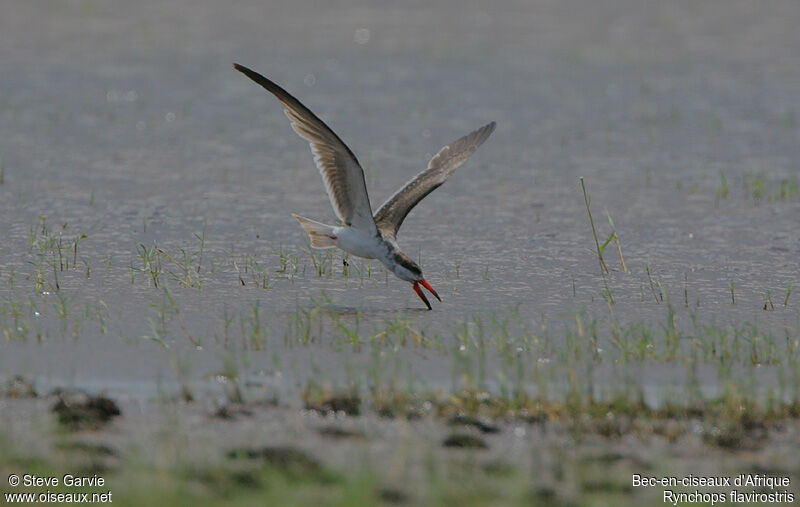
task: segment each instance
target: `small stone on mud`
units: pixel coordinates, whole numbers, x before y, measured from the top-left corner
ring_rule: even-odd
[[[114,417],[121,415],[121,411],[115,401],[102,395],[92,396],[85,393],[73,391],[57,391],[58,400],[51,409],[58,417],[59,423],[73,430],[88,429],[96,429],[106,424]]]
[[[339,412],[349,415],[360,415],[361,398],[356,394],[324,394],[317,396],[310,396],[304,395],[307,409],[317,411],[322,413]]]
[[[443,445],[444,447],[463,448],[478,448],[483,449],[488,448],[488,446],[483,439],[469,434],[453,433],[444,440]]]
[[[491,423],[492,422],[482,420],[476,417],[462,414],[452,418],[447,422],[451,426],[471,426],[477,429],[482,433],[487,434],[493,434],[501,432],[499,426]]]
[[[394,504],[401,504],[409,502],[409,496],[404,492],[398,489],[387,487],[382,487],[378,492],[378,497],[384,502]]]
[[[16,375],[7,381],[0,392],[0,397],[21,399],[26,398],[36,398],[38,395],[32,382],[20,375]]]
[[[345,428],[339,426],[331,425],[323,427],[318,430],[322,436],[338,439],[363,439],[367,437],[363,431]]]
[[[253,415],[252,411],[244,407],[240,404],[226,404],[221,406],[214,412],[213,417],[226,420],[231,420],[240,417],[240,416],[249,417]]]

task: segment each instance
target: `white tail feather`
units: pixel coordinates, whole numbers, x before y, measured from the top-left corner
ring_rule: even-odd
[[[291,214],[299,223],[308,234],[313,248],[322,249],[331,248],[336,246],[336,238],[333,233],[334,228],[331,226],[323,224],[295,214]]]

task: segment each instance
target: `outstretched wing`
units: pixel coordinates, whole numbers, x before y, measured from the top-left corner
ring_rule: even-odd
[[[417,175],[385,202],[375,214],[374,219],[378,227],[384,236],[396,237],[397,232],[408,213],[426,196],[445,182],[459,166],[463,164],[489,136],[495,128],[496,123],[492,122],[444,147],[429,161],[428,168]]]
[[[321,174],[334,211],[340,220],[345,224],[364,231],[377,233],[366,187],[363,170],[352,152],[338,136],[321,120],[298,100],[272,81],[246,67],[233,63],[234,68],[241,72],[273,94],[284,106],[286,115],[291,121],[293,129],[303,138],[309,142],[317,166]]]

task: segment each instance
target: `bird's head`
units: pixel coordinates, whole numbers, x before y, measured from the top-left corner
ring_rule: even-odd
[[[410,258],[402,252],[396,251],[392,255],[394,261],[393,272],[400,278],[413,284],[413,288],[422,301],[426,304],[427,307],[430,311],[432,308],[427,298],[423,292],[420,286],[424,287],[429,291],[441,302],[441,298],[428,282],[424,279],[421,268]]]

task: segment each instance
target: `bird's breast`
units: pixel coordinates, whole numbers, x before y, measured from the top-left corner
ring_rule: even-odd
[[[363,232],[349,227],[338,227],[334,231],[337,247],[353,255],[364,258],[371,259],[382,257],[386,249],[383,239],[372,234]]]

